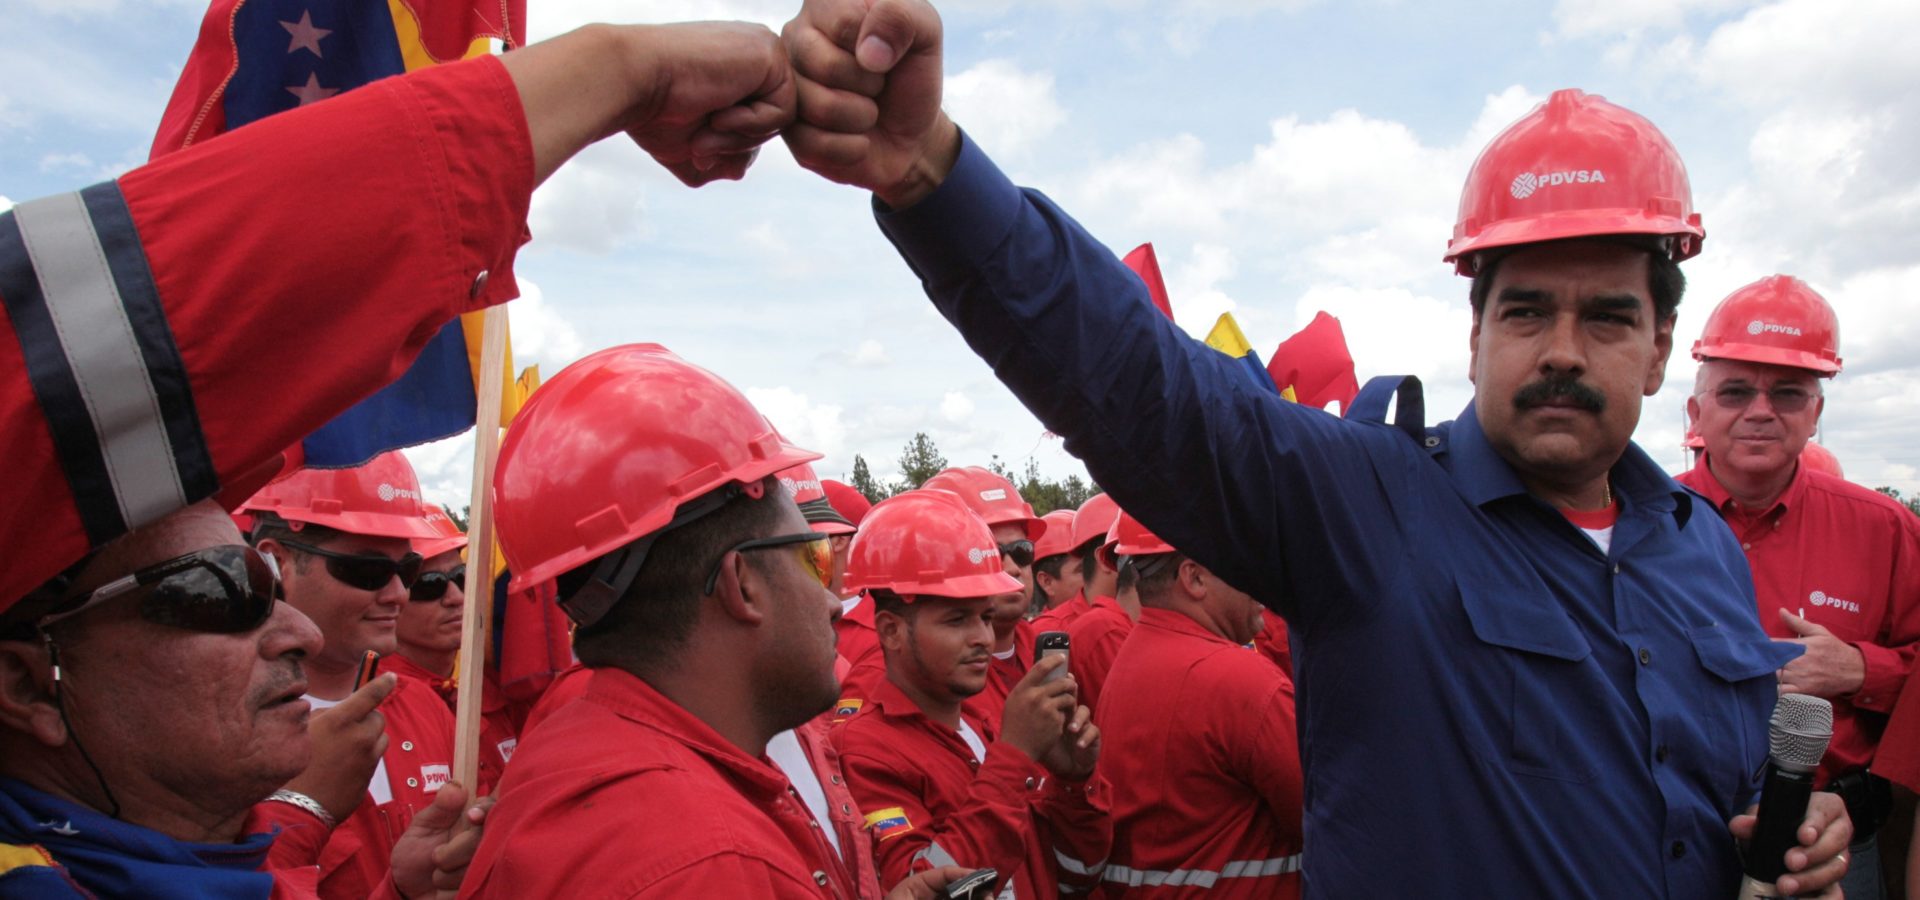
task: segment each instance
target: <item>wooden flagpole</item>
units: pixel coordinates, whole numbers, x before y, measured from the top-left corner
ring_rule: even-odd
[[[491,507],[491,486],[497,462],[509,316],[504,305],[492,305],[483,312],[482,357],[476,417],[474,461],[468,527],[468,551],[457,692],[456,733],[453,777],[474,796],[478,788],[477,779],[482,719],[484,671],[491,640],[493,601],[494,524]]]

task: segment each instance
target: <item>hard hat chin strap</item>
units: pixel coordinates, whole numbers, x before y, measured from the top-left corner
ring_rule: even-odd
[[[663,527],[599,558],[585,584],[558,601],[564,612],[582,629],[598,623],[627,592],[643,567],[651,548],[660,537],[673,530],[712,513],[743,494],[757,498],[765,492],[758,483],[748,486],[731,483],[697,498],[678,508],[673,519]]]

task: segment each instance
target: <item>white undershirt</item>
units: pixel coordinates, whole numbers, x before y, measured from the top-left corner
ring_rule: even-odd
[[[853,597],[847,598],[841,600],[843,612],[843,616],[851,614],[854,609],[860,604],[863,595],[856,593]]]
[[[368,791],[376,805],[382,805],[392,801],[393,797],[383,756],[379,761],[368,786]],[[343,701],[322,699],[309,694],[303,696],[315,711],[332,708]]]
[[[1603,529],[1589,529],[1584,527],[1579,529],[1584,533],[1597,545],[1603,554],[1610,553],[1610,544],[1614,526],[1609,526]]]
[[[983,762],[987,751],[984,743],[980,737],[962,717],[958,730],[960,736],[970,749],[976,762]]]
[[[775,735],[767,744],[766,754],[785,774],[808,808],[837,855],[841,853],[837,831],[832,825],[828,802],[818,776],[794,732],[790,730]]]
[[[991,653],[992,657],[1001,661],[1012,659],[1017,649],[1017,645],[1003,652],[995,652]]]

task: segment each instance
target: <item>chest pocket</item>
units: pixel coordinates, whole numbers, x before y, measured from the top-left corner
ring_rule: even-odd
[[[1728,683],[1733,692],[1727,702],[1727,740],[1737,737],[1742,768],[1734,770],[1739,776],[1730,796],[1737,800],[1759,787],[1761,768],[1766,751],[1767,715],[1776,691],[1772,673],[1799,655],[1798,647],[1739,634],[1716,625],[1690,628],[1687,633],[1702,667],[1715,677]],[[1696,710],[1704,716],[1707,710]]]
[[[1574,716],[1593,699],[1590,690],[1582,690],[1584,683],[1602,676],[1590,662],[1592,647],[1569,616],[1557,608],[1542,585],[1535,596],[1519,598],[1506,591],[1480,586],[1462,585],[1460,598],[1476,638],[1504,656],[1505,670],[1491,673],[1495,701],[1506,700],[1510,733],[1494,728],[1492,738],[1504,745],[1494,748],[1514,774],[1578,783],[1591,782],[1598,768],[1580,734],[1581,726]]]

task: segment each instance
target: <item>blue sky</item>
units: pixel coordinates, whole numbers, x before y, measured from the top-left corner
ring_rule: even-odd
[[[1466,284],[1439,262],[1468,164],[1490,136],[1558,87],[1579,87],[1636,109],[1663,128],[1686,157],[1710,238],[1694,262],[1666,390],[1648,401],[1637,440],[1672,470],[1681,467],[1682,409],[1694,367],[1685,354],[1712,304],[1737,287],[1776,271],[1805,277],[1840,310],[1847,371],[1831,384],[1822,437],[1856,481],[1920,493],[1920,253],[1919,60],[1900,39],[1920,31],[1920,3],[1794,0],[1562,0],[1558,3],[1316,2],[1309,0],[961,0],[940,5],[948,33],[948,109],[1018,181],[1045,190],[1118,251],[1155,242],[1180,322],[1199,334],[1230,309],[1263,355],[1322,308],[1342,318],[1362,376],[1410,372],[1427,380],[1430,411],[1449,416],[1466,402]],[[549,374],[591,349],[628,341],[660,341],[741,385],[794,440],[828,453],[820,473],[837,477],[862,452],[883,476],[912,432],[927,430],[955,463],[1035,460],[1050,474],[1079,471],[937,316],[871,222],[863,195],[803,173],[774,145],[745,182],[687,191],[628,146],[592,149],[538,192],[519,271],[532,289],[512,307],[520,363],[538,361]],[[21,200],[107,178],[140,162],[205,6],[184,0],[16,0],[0,8],[0,32],[15,38],[0,59],[0,195]],[[529,1],[536,39],[588,22],[744,18],[779,27],[797,2]],[[470,437],[413,451],[430,497],[464,503]]]

